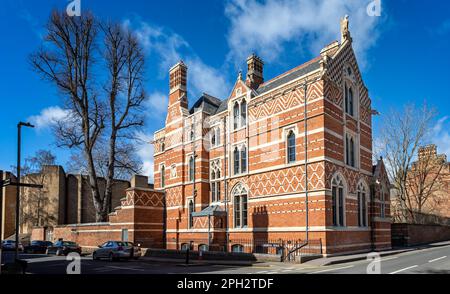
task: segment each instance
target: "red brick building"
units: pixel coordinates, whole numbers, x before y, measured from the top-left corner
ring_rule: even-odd
[[[155,189],[165,192],[166,208],[166,236],[167,248],[172,249],[193,246],[195,250],[214,246],[232,251],[255,251],[246,245],[248,241],[260,244],[269,243],[273,240],[320,240],[323,254],[364,251],[391,248],[389,182],[381,159],[375,168],[372,163],[372,113],[371,102],[354,54],[347,18],[341,22],[342,42],[335,41],[321,50],[320,55],[312,60],[268,81],[264,79],[264,63],[258,56],[252,55],[247,59],[248,69],[245,79],[240,73],[228,98],[223,100],[205,94],[188,108],[188,68],[182,61],[170,69],[170,87],[168,111],[164,129],[156,132],[154,138],[155,156]]]

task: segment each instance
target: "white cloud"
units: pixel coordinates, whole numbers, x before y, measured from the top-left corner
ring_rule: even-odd
[[[148,109],[147,114],[150,115],[154,116],[155,115],[159,117],[165,114],[167,110],[168,102],[168,95],[160,92],[152,92],[154,93],[150,94],[145,104],[145,105]]]
[[[147,52],[153,57],[158,58],[159,75],[161,79],[167,76],[170,68],[182,59],[189,68],[188,81],[188,91],[192,94],[191,97],[196,98],[204,92],[223,99],[228,96],[230,90],[230,86],[224,74],[219,70],[204,63],[199,56],[197,56],[187,41],[181,36],[167,29],[160,27],[151,25],[145,22],[139,22],[136,24],[131,20],[126,20],[123,24],[134,31]]]
[[[445,116],[437,121],[432,130],[432,142],[430,143],[436,144],[438,147],[438,152],[442,154],[446,154],[449,159],[450,159],[450,118],[449,116]]]
[[[153,159],[154,149],[153,144],[151,144],[152,140],[153,140],[153,136],[142,132],[137,132],[136,134],[137,140],[136,144],[138,144],[137,149],[137,154],[140,158],[143,164],[142,174],[149,177],[150,182],[153,182],[154,178],[154,157]]]
[[[378,35],[377,24],[380,17],[370,17],[367,13],[367,6],[372,1],[350,0],[346,1],[338,0],[320,0],[316,1],[304,0],[267,0],[263,1],[253,0],[229,0],[226,6],[226,15],[232,24],[228,36],[228,42],[231,50],[229,58],[240,61],[255,49],[266,61],[275,61],[284,53],[284,45],[288,42],[295,42],[301,47],[306,44],[308,50],[318,55],[321,49],[332,41],[340,39],[340,19],[346,15],[350,15],[350,28],[354,42],[354,48],[362,63],[366,63],[366,51],[376,43]]]
[[[41,111],[40,115],[33,116],[28,119],[31,123],[35,125],[36,129],[41,130],[48,128],[52,126],[58,122],[68,117],[69,113],[69,111],[61,108],[57,106],[53,106],[45,109]]]

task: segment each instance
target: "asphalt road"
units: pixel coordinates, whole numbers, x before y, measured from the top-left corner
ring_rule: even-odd
[[[450,246],[438,247],[404,253],[389,257],[381,258],[380,262],[374,264],[367,261],[360,261],[322,267],[305,264],[301,265],[295,264],[267,263],[250,266],[195,265],[187,266],[175,263],[157,262],[147,260],[110,262],[106,261],[93,261],[91,257],[82,257],[80,261],[80,268],[81,274],[164,274],[218,274],[222,275],[245,274],[267,275],[284,274],[367,274],[367,269],[379,269],[380,274],[450,274]],[[69,263],[65,257],[50,257],[43,255],[21,256],[28,261],[27,272],[31,274],[66,274]],[[11,258],[10,252],[6,254],[5,258]]]

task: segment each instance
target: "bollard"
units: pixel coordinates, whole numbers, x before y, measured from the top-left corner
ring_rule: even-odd
[[[186,251],[186,265],[190,264],[189,263],[189,256],[190,250],[189,247]]]

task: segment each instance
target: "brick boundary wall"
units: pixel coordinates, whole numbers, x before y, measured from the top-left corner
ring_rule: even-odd
[[[153,189],[132,187],[126,191],[126,197],[121,200],[121,206],[116,208],[114,212],[109,215],[109,222],[105,223],[79,224],[56,226],[53,229],[51,242],[61,239],[78,243],[84,250],[88,251],[107,241],[116,240],[114,241],[123,240],[123,235],[126,231],[128,235],[128,240],[145,248],[165,248],[164,223],[164,193],[154,191]],[[32,232],[32,240],[45,240],[46,235],[48,228],[34,228]]]
[[[436,225],[425,225],[403,224],[392,224],[392,242],[393,246],[409,246],[429,244],[435,242],[450,241],[450,226]]]

